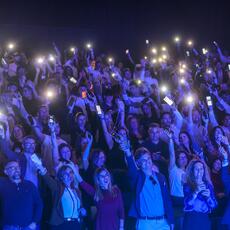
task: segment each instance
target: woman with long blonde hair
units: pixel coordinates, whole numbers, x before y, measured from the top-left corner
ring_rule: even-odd
[[[208,214],[216,207],[217,203],[214,194],[213,186],[211,182],[208,168],[206,164],[201,160],[198,159],[190,161],[190,162],[186,169],[186,184],[184,184],[184,202],[185,206],[184,207],[185,215],[183,227],[184,230],[197,229],[204,229],[206,230],[211,229],[211,226]]]
[[[103,168],[99,168],[95,171],[94,180],[95,187],[92,186],[84,181],[78,172],[76,173],[76,177],[82,189],[88,193],[89,195],[93,197],[96,203],[97,213],[95,230],[124,230],[124,210],[121,192],[118,187],[112,184],[111,176],[109,172],[106,168],[102,167]]]

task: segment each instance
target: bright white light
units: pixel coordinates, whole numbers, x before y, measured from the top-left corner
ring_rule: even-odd
[[[147,56],[144,56],[144,59],[147,60],[148,59]]]
[[[146,40],[146,44],[149,44],[149,40]]]
[[[117,75],[114,73],[112,73],[111,76],[114,77]]]
[[[13,43],[9,43],[8,45],[8,49],[12,50],[13,48],[14,50],[15,45]]]
[[[109,57],[108,60],[109,63],[113,62],[113,58],[111,57]]]
[[[152,63],[154,64],[157,63],[157,59],[152,59]]]
[[[193,41],[191,40],[190,39],[187,43],[188,46],[192,46],[193,45]]]
[[[137,81],[138,86],[139,85],[143,82],[139,79]]]
[[[42,57],[38,57],[37,59],[37,63],[40,64],[44,63],[44,58]]]
[[[207,69],[206,72],[206,73],[211,74],[212,72],[212,70],[211,69]]]
[[[52,98],[54,95],[55,94],[51,91],[49,89],[46,93],[46,95],[48,98]]]
[[[185,83],[185,79],[181,78],[183,79],[180,79],[180,83],[183,84]]]
[[[182,68],[180,68],[179,71],[181,74],[185,73],[185,70]]]
[[[164,46],[162,46],[161,50],[163,51],[167,51],[167,48]]]
[[[55,60],[54,56],[50,54],[49,57],[49,61],[54,62]]]
[[[88,49],[92,48],[92,45],[89,43],[87,43],[86,46]]]
[[[180,37],[178,36],[177,35],[174,39],[175,42],[178,43],[180,42]]]
[[[167,59],[167,55],[162,55],[162,57],[164,60]]]
[[[189,95],[186,99],[187,103],[192,103],[194,100],[193,96]]]
[[[125,53],[128,54],[129,53],[129,49],[126,49]]]
[[[163,92],[167,92],[168,90],[167,86],[163,85],[161,88],[162,93]]]
[[[157,49],[156,48],[152,48],[152,52],[153,54],[157,54]]]
[[[71,46],[70,51],[74,53],[75,52],[75,48],[73,46],[72,48]]]
[[[188,67],[184,64],[183,63],[181,67],[184,69],[186,69]]]
[[[208,50],[204,48],[202,48],[202,52],[204,55],[208,53]]]

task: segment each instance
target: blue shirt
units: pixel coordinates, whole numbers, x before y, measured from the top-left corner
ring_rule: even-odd
[[[165,214],[164,207],[161,190],[159,182],[156,176],[155,175],[151,177],[156,181],[154,182],[152,181],[148,175],[145,180],[144,185],[140,194],[140,206],[141,214],[143,217],[147,217],[162,216]]]

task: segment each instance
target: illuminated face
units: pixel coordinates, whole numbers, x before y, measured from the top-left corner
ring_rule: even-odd
[[[183,168],[187,166],[188,162],[188,159],[186,154],[184,153],[180,153],[177,159],[177,161],[179,168]]]
[[[143,109],[143,113],[146,115],[152,114],[151,109],[151,108],[148,104],[144,104],[142,108]]]
[[[137,128],[138,130],[138,122],[136,118],[132,118],[130,121],[130,124],[131,128],[136,130]]]
[[[69,185],[73,182],[74,178],[74,174],[71,168],[66,168],[68,169],[65,169],[62,173],[61,179],[62,181],[65,185]]]
[[[33,95],[32,90],[28,87],[24,87],[23,90],[22,94],[24,98],[26,98],[30,100],[31,98],[32,100]]]
[[[192,112],[192,116],[193,122],[197,124],[198,123],[201,121],[201,116],[199,112],[200,111],[195,110]]]
[[[35,140],[31,138],[28,138],[24,140],[23,144],[24,152],[32,154],[35,152],[36,144]]]
[[[202,163],[198,162],[196,164],[195,162],[193,173],[196,180],[200,180],[200,182],[203,178],[204,174],[204,167]]]
[[[154,142],[158,142],[160,138],[160,131],[158,127],[153,127],[148,129],[150,130],[148,132],[150,140]]]
[[[61,148],[60,152],[60,156],[65,160],[70,160],[71,158],[71,149],[70,151],[69,147],[65,146],[66,147]]]
[[[147,154],[142,155],[138,161],[138,165],[139,165],[142,171],[147,171],[152,170],[152,166],[153,166],[152,160],[150,154],[145,153]]]
[[[189,144],[189,136],[188,138],[187,134],[184,133],[180,133],[179,138],[180,144],[186,145]]]
[[[221,136],[223,136],[223,133],[221,129],[220,128],[216,128],[214,135],[215,136],[215,140],[218,141],[220,140]]]
[[[111,183],[110,175],[105,169],[103,172],[102,170],[98,176],[98,182],[99,186],[103,189],[108,189],[110,183]]]
[[[9,178],[9,179],[16,180],[20,179],[21,175],[21,170],[19,165],[18,162],[9,162],[5,167],[4,171],[5,173]]]
[[[86,122],[86,118],[85,115],[79,115],[77,121],[78,126],[81,127],[85,127]]]
[[[218,159],[214,161],[213,165],[213,169],[217,172],[219,172],[220,171],[222,166],[221,165],[221,161]]]
[[[47,121],[48,121],[49,115],[49,111],[47,107],[45,106],[44,106],[40,108],[39,111],[38,115],[40,120]]]
[[[130,88],[130,92],[132,96],[139,96],[140,95],[140,91],[139,87],[135,85],[131,85]]]
[[[163,127],[170,127],[171,123],[172,125],[172,120],[170,115],[169,114],[165,114],[162,116],[161,123]]]
[[[98,157],[95,161],[95,165],[99,168],[103,167],[103,166],[105,163],[106,157],[105,159],[105,154],[102,152],[100,152]]]
[[[23,132],[21,128],[22,127],[16,126],[15,126],[13,130],[13,134],[14,136],[17,140],[21,140],[23,137]]]

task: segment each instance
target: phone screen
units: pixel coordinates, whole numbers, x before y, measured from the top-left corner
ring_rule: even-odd
[[[228,69],[230,72],[230,64],[228,64]]]
[[[169,105],[171,106],[174,102],[169,98],[166,96],[163,100]]]
[[[100,105],[96,105],[97,114],[100,115],[102,114],[102,111]]]
[[[212,106],[212,101],[210,96],[207,96],[206,98],[207,104],[208,106]]]

